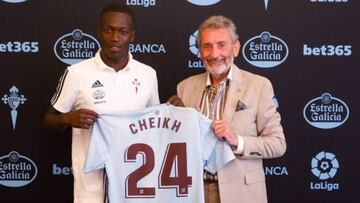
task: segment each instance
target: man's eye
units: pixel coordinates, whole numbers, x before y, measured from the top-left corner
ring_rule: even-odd
[[[227,45],[225,43],[221,43],[217,46],[220,48],[225,48]]]
[[[126,31],[120,31],[118,32],[122,35],[126,35],[130,32]]]
[[[202,49],[206,49],[210,48],[210,45],[205,45],[201,46]]]
[[[112,29],[106,28],[102,30],[106,33],[113,33],[114,31]]]

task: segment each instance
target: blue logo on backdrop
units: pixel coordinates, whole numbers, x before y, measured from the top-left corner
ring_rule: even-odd
[[[18,95],[19,91],[19,90],[16,86],[12,86],[9,90],[10,91],[10,95],[6,95],[6,94],[3,96],[2,101],[5,103],[3,104],[8,104],[12,110],[11,111],[11,115],[13,128],[15,131],[16,122],[18,113],[16,109],[18,108],[20,104],[24,104],[27,99],[23,96],[25,95]]]
[[[28,53],[35,53],[39,52],[39,42],[35,42],[26,41],[22,42],[18,41],[11,41],[4,43],[0,43],[0,52],[10,52],[21,53],[19,52]]]
[[[274,96],[272,99],[273,105],[277,108],[279,108],[279,103],[276,97]]]
[[[270,0],[264,0],[265,10],[267,10],[268,2]]]
[[[186,0],[189,2],[195,5],[203,6],[207,6],[215,4],[221,1],[222,0]]]
[[[21,3],[27,1],[25,0],[2,0],[9,3]]]
[[[21,187],[26,185],[30,183],[36,178],[37,174],[37,167],[35,163],[30,159],[24,156],[20,155],[16,151],[12,151],[7,155],[0,157],[0,184],[4,186],[11,187]]]
[[[288,55],[289,50],[285,42],[279,38],[270,34],[270,33],[265,31],[258,36],[256,36],[248,40],[244,45],[242,51],[243,56],[247,62],[257,67],[262,68],[271,68],[279,65],[285,61]]]
[[[198,30],[197,30],[192,34],[190,35],[189,40],[189,48],[190,52],[196,56],[197,56],[198,60],[193,61],[189,60],[188,63],[189,68],[202,68],[204,67],[201,60],[200,59],[200,53],[197,42],[198,34]]]
[[[308,123],[314,127],[324,129],[328,129],[335,128],[343,124],[347,119],[349,115],[349,109],[347,105],[341,100],[337,98],[333,97],[328,93],[324,93],[321,97],[318,97],[308,102],[304,108],[303,113],[305,119]]]
[[[145,7],[154,6],[156,5],[156,0],[126,0],[126,4],[128,5],[135,6],[141,6]]]
[[[72,174],[72,167],[64,166],[64,167],[56,165],[58,164],[53,164],[52,167],[52,174],[55,175],[63,175],[67,176]]]
[[[130,44],[129,47],[129,51],[132,53],[156,53],[154,54],[162,53],[166,53],[165,46],[162,44]]]
[[[270,176],[288,176],[289,174],[287,168],[284,166],[266,166],[265,169],[265,175]]]
[[[100,47],[99,42],[92,36],[82,32],[80,29],[76,29],[71,33],[65,34],[57,40],[54,46],[54,52],[57,58],[63,62],[69,65],[74,64],[86,59],[93,57],[97,51]]]
[[[310,2],[317,3],[344,3],[349,1],[347,0],[310,0]]]
[[[311,47],[307,44],[304,44],[303,47],[303,55],[306,56],[349,56],[352,54],[352,46],[350,45],[322,45],[319,47]]]
[[[317,183],[311,182],[310,185],[310,189],[313,190],[325,190],[330,191],[339,189],[339,183],[330,183],[326,181],[322,181],[334,178],[339,168],[339,163],[334,154],[329,152],[322,151],[312,158],[311,163],[311,170],[312,174],[318,178],[322,182],[315,182]]]
[[[198,57],[200,57],[200,53],[197,42],[198,34],[198,30],[196,31],[191,35],[190,34],[189,41],[189,49],[191,52],[192,53]]]

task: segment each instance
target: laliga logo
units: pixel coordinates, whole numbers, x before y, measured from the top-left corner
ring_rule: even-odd
[[[192,34],[190,35],[189,40],[189,48],[190,52],[196,56],[197,56],[197,60],[193,61],[189,60],[188,63],[189,68],[202,68],[204,67],[201,60],[200,59],[200,52],[198,47],[197,46],[198,30],[197,30]]]
[[[340,185],[339,183],[336,183],[324,181],[330,179],[334,178],[339,168],[339,163],[334,154],[329,152],[322,151],[312,158],[311,163],[311,170],[312,174],[321,180],[320,182],[311,182],[310,185],[310,189],[313,190],[328,190],[326,191],[338,190]]]
[[[318,153],[311,161],[311,170],[313,174],[321,180],[325,180],[331,178],[335,176],[339,166],[338,160],[336,159],[334,154],[327,152],[321,151],[323,152]]]
[[[24,156],[20,155],[15,151],[12,151],[7,155],[0,157],[0,184],[4,186],[11,187],[21,187],[26,185],[30,183],[36,178],[37,174],[37,167],[34,162],[30,159]]]
[[[304,108],[303,113],[305,119],[308,123],[314,127],[324,129],[328,129],[335,128],[341,125],[346,121],[349,116],[349,109],[347,105],[341,100],[337,98],[333,97],[328,93],[324,93],[321,97],[318,97],[308,102]]]
[[[198,57],[200,57],[199,47],[198,49],[197,45],[198,31],[199,30],[195,31],[191,36],[190,34],[189,41],[189,49],[191,52],[192,53]]]
[[[20,104],[24,104],[27,99],[22,95],[19,96],[18,93],[19,91],[17,87],[16,86],[12,86],[9,90],[10,91],[10,95],[9,96],[5,94],[2,99],[2,100],[4,103],[5,104],[9,104],[10,108],[12,109],[11,111],[11,115],[13,127],[14,131],[15,129],[16,123],[18,111],[16,110]]]
[[[215,4],[221,1],[222,0],[186,0],[189,2],[195,5],[203,6],[207,6]]]
[[[65,34],[56,41],[54,47],[54,52],[57,58],[63,62],[69,65],[74,64],[86,59],[93,57],[97,51],[100,47],[99,42],[92,36],[82,32],[80,29],[76,29],[71,33]]]
[[[156,0],[126,0],[126,4],[128,5],[137,6],[149,7],[150,6],[155,6],[156,2]]]
[[[258,36],[256,36],[248,40],[244,45],[242,51],[243,56],[247,62],[257,67],[262,68],[271,68],[279,65],[285,61],[288,55],[289,50],[285,42],[279,38],[271,35],[270,33],[265,31]]]
[[[21,3],[27,1],[25,0],[2,0],[9,3]]]

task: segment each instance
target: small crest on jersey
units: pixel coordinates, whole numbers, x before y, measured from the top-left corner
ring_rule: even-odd
[[[135,77],[132,83],[134,85],[135,89],[135,92],[137,95],[139,87],[141,85],[140,81],[136,78]]]
[[[95,100],[94,104],[106,103],[105,102],[107,101],[102,99],[105,98],[105,92],[101,90],[98,89],[96,90],[92,93],[92,96]]]
[[[97,80],[92,84],[92,88],[104,87],[103,86],[103,84],[98,80]]]

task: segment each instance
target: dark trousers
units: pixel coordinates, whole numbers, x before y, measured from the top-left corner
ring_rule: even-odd
[[[204,184],[204,193],[205,203],[220,203],[220,198],[219,191],[218,182],[211,182],[205,181]]]

